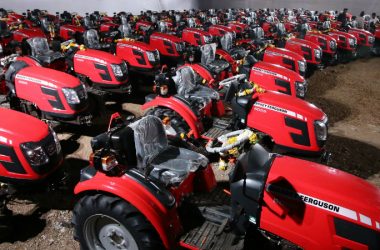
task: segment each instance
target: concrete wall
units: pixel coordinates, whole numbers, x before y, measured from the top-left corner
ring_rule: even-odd
[[[241,7],[264,8],[279,8],[283,7],[292,8],[297,8],[301,7],[314,10],[336,9],[340,10],[345,7],[349,8],[350,12],[357,16],[362,9],[368,12],[376,12],[380,15],[380,0],[311,0],[307,1],[303,0],[0,0],[0,6],[7,9],[12,9],[18,12],[22,12],[28,9],[35,9],[33,8],[46,9],[52,13],[63,10],[74,11],[82,14],[96,10],[109,12],[107,14],[112,14],[113,12],[122,10],[138,14],[142,10],[149,10],[175,9],[179,10],[193,8],[209,9],[210,8],[228,8],[233,7],[237,8]]]

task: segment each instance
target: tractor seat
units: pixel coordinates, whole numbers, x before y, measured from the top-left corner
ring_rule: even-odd
[[[46,38],[40,37],[34,37],[27,40],[27,42],[31,49],[31,56],[37,60],[40,64],[44,65],[49,64],[56,60],[64,58],[64,57],[60,52],[56,52],[50,49]]]
[[[225,70],[229,68],[230,66],[228,62],[224,60],[214,60],[214,61],[206,65],[202,64],[202,66],[208,69],[212,72],[216,74],[218,74]]]
[[[244,119],[245,120],[252,104],[252,95],[245,95],[247,96],[242,96],[234,98],[232,98],[231,103],[232,109],[236,115],[238,115],[240,119]]]
[[[164,128],[160,119],[154,116],[149,115],[129,125],[133,129],[134,133],[137,161],[137,167],[145,172],[149,172],[149,176],[160,181],[166,185],[177,186],[185,179],[186,179],[190,172],[195,172],[200,167],[205,167],[208,163],[208,159],[202,155],[187,149],[175,147],[168,145],[168,142]]]
[[[230,48],[229,52],[234,59],[235,60],[242,60],[246,55],[247,54],[245,49],[242,47],[235,47],[231,49]]]

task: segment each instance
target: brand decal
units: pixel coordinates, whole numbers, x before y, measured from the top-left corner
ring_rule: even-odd
[[[307,121],[307,117],[304,117],[303,115],[295,113],[296,112],[292,111],[282,108],[272,105],[261,102],[256,102],[254,105],[254,106],[263,108],[267,109],[280,113],[285,114],[289,116],[297,118],[302,120]]]

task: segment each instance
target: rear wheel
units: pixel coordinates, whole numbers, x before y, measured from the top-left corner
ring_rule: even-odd
[[[74,238],[80,242],[82,249],[133,249],[163,249],[162,243],[157,233],[151,224],[147,220],[135,207],[123,200],[117,197],[113,197],[101,194],[86,196],[79,200],[75,206],[73,212]]]

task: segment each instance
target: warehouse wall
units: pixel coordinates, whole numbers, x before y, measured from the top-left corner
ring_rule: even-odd
[[[142,10],[155,10],[172,9],[181,10],[185,9],[196,8],[197,4],[197,0],[0,0],[0,7],[7,9],[11,9],[17,12],[25,12],[26,9],[34,9],[36,8],[45,10],[45,9],[52,13],[65,10],[72,12],[75,11],[82,15],[87,12],[93,12],[94,10],[105,11],[110,15],[114,12],[123,11],[131,12],[135,14],[139,13]]]
[[[95,10],[106,11],[111,14],[115,11],[121,11],[121,10],[138,13],[142,10],[151,10],[174,9],[180,10],[184,9],[195,8],[207,9],[212,8],[237,8],[242,7],[263,8],[267,7],[272,8],[279,8],[283,7],[292,8],[297,8],[301,7],[309,9],[317,10],[336,9],[340,10],[345,7],[349,8],[350,12],[357,16],[362,9],[368,12],[376,12],[380,15],[380,0],[311,0],[307,1],[303,0],[0,0],[0,6],[7,9],[12,9],[19,12],[35,8],[46,9],[51,12],[66,10],[71,11],[75,11],[81,14],[87,12],[91,12]]]
[[[360,11],[364,10],[368,13],[376,12],[379,16],[380,12],[380,0],[308,0],[310,1],[302,0],[198,0],[198,7],[202,9],[217,8],[252,8],[256,9],[261,8],[279,8],[283,7],[290,8],[303,8],[313,10],[341,10],[344,8],[348,8],[350,12],[354,15],[359,15]]]

